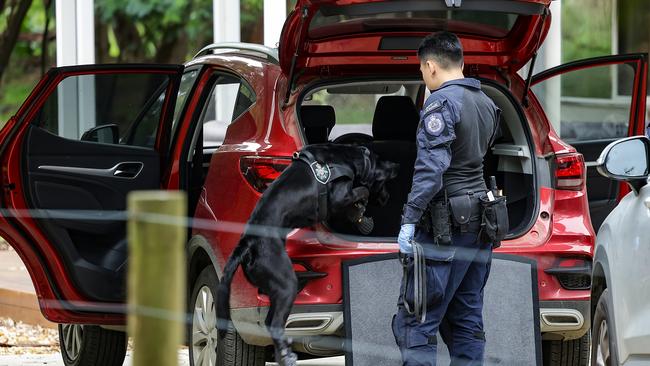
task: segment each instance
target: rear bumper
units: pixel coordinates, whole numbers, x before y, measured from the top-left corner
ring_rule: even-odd
[[[302,352],[320,356],[329,356],[341,354],[343,349],[345,334],[344,329],[343,306],[339,304],[330,305],[298,305],[293,308],[286,325],[286,335],[294,340],[294,348]],[[565,340],[578,339],[587,333],[591,323],[589,301],[540,301],[540,327],[543,340]],[[271,345],[272,341],[264,324],[269,307],[258,307],[256,308],[241,308],[232,310],[232,320],[241,337],[246,343],[261,346]]]
[[[577,339],[585,335],[588,331],[591,324],[590,301],[540,301],[540,327],[542,334],[543,340],[566,340]]]
[[[323,305],[295,305],[287,321],[285,334],[293,340],[295,350],[319,356],[330,356],[342,354],[344,334],[343,306],[339,304],[325,304]],[[236,329],[244,341],[249,344],[261,346],[272,345],[272,341],[264,323],[269,307],[256,307],[254,308],[231,309],[231,317]]]

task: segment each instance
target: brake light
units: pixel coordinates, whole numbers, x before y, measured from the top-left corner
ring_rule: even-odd
[[[585,168],[583,155],[578,153],[572,153],[570,154],[560,155],[556,156],[556,169],[555,173],[556,181],[556,188],[564,190],[582,190],[585,184]]]
[[[263,192],[283,171],[291,162],[291,158],[285,157],[271,157],[245,156],[240,159],[240,170],[243,175],[251,186],[259,192]]]
[[[573,267],[582,267],[587,266],[587,262],[586,261],[582,259],[577,259],[570,258],[566,259],[561,259],[559,262],[558,267],[566,268]]]
[[[308,272],[309,270],[302,264],[293,262],[293,268],[294,272]]]

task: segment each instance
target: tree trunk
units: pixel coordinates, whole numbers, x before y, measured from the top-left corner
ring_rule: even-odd
[[[7,20],[7,25],[5,30],[0,35],[0,81],[9,62],[10,57],[19,35],[21,26],[26,15],[31,5],[32,0],[13,0],[8,2],[0,0],[0,13],[4,12],[5,8],[9,7],[11,10]]]
[[[48,38],[50,18],[50,9],[52,2],[51,0],[43,0],[44,9],[45,21],[41,44],[41,75],[44,75],[47,67],[48,57]]]
[[[179,23],[165,30],[159,46],[156,51],[155,60],[156,63],[184,63],[188,48],[188,38],[187,33],[184,29],[184,23]],[[189,19],[192,9],[192,2],[188,2],[184,9],[183,8],[181,19]]]
[[[120,12],[117,12],[114,17],[115,21],[113,29],[120,52],[118,59],[118,63],[139,62],[144,62],[145,53],[143,41],[132,19]]]
[[[95,24],[96,53],[98,64],[103,64],[108,62],[110,55],[110,46],[108,38],[108,25],[103,21],[98,18]]]

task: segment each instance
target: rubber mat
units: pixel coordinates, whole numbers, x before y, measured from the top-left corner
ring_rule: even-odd
[[[401,358],[390,325],[392,317],[396,312],[399,287],[402,275],[402,268],[395,253],[362,258],[345,262],[343,266],[344,300],[344,310],[347,342],[346,351],[346,366],[392,366],[401,365]],[[494,253],[490,275],[484,291],[484,326],[487,340],[484,365],[541,365],[541,342],[536,267],[534,261],[526,258]],[[448,365],[450,361],[448,351],[439,334],[437,366]]]

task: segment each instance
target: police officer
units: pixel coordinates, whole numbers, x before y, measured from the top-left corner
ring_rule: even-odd
[[[465,78],[463,72],[464,63],[462,45],[454,33],[438,32],[425,37],[418,50],[422,77],[431,94],[424,103],[416,138],[417,154],[411,191],[403,211],[401,228],[398,238],[401,253],[407,266],[413,262],[413,242],[421,243],[426,260],[426,285],[429,301],[424,320],[416,318],[404,303],[405,287],[412,289],[414,278],[405,272],[397,313],[393,319],[392,328],[405,365],[436,365],[437,335],[438,330],[451,353],[452,365],[482,365],[485,342],[482,317],[483,291],[490,269],[492,244],[479,240],[480,218],[478,198],[488,192],[483,173],[483,158],[495,134],[500,112],[491,99],[482,92],[480,82],[472,78]],[[466,197],[471,207],[469,221],[462,219],[463,226],[451,215],[451,243],[441,243],[434,238],[434,233],[420,225],[423,215],[432,202],[446,198]]]

